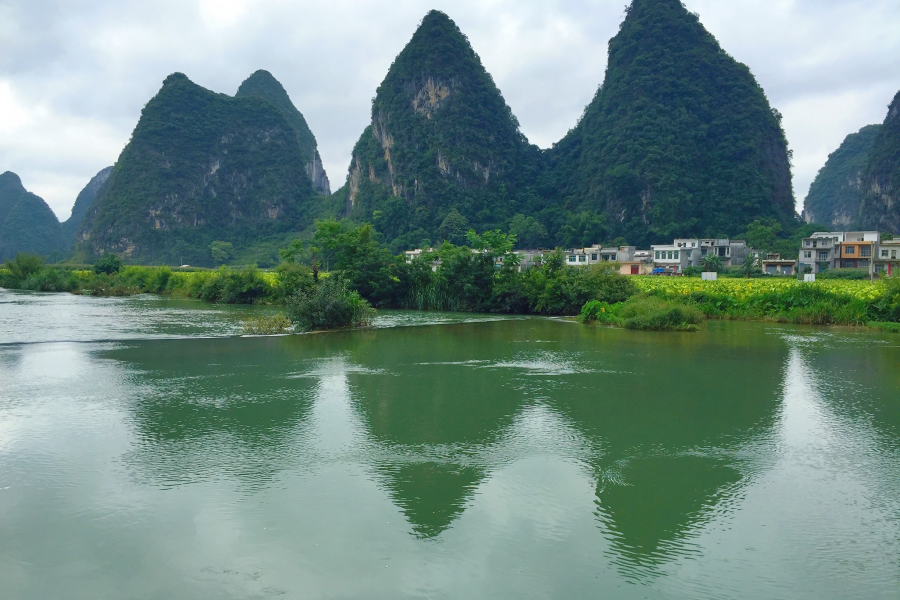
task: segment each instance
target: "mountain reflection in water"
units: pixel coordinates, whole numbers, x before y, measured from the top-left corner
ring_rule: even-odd
[[[251,597],[278,594],[301,597],[594,597],[605,592],[624,597],[842,597],[864,590],[867,597],[890,597],[900,581],[900,413],[897,345],[890,337],[759,324],[713,323],[700,334],[656,334],[597,328],[546,319],[442,324],[290,337],[126,340],[114,343],[0,345],[0,465],[0,580],[20,582],[17,597],[131,595],[139,588],[188,597]],[[77,545],[99,576],[83,578],[71,569]],[[149,565],[124,578],[107,565]]]

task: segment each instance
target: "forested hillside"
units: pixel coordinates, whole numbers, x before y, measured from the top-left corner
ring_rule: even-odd
[[[170,264],[181,260],[199,265],[212,265],[211,243],[220,242],[239,254],[274,237],[296,234],[311,222],[316,194],[306,173],[307,161],[294,129],[282,111],[269,101],[252,95],[238,98],[212,92],[192,83],[184,74],[169,75],[158,94],[145,107],[130,140],[94,202],[79,231],[79,251],[87,256],[117,251],[132,261]]]
[[[67,248],[71,247],[74,241],[75,235],[102,186],[108,179],[113,167],[106,167],[94,176],[80,193],[77,197],[73,206],[70,218],[61,224],[65,243]]]
[[[849,228],[856,222],[859,212],[862,180],[866,172],[870,152],[881,125],[870,125],[863,128],[858,132],[848,135],[838,149],[830,155],[811,186],[804,203],[804,216],[806,221],[825,224],[835,228]]]
[[[25,189],[20,179],[15,173],[7,172],[0,174],[0,261],[14,257],[18,252],[33,253],[47,256],[55,253],[61,255],[64,246],[59,221],[45,201]]]
[[[900,232],[900,91],[889,106],[888,114],[876,137],[869,155],[868,164],[862,186],[862,194],[860,206],[860,219],[865,226],[892,233]]]
[[[268,71],[258,70],[242,83],[234,97],[259,97],[269,101],[280,109],[295,132],[299,143],[307,174],[318,192],[327,195],[331,193],[329,180],[325,171],[318,151],[316,139],[303,116],[290,99],[284,88]]]
[[[549,152],[553,167],[550,184],[545,185],[568,211],[587,211],[604,215],[611,235],[624,235],[630,243],[646,244],[683,236],[714,236],[742,232],[753,220],[773,218],[792,225],[795,218],[788,148],[778,114],[747,67],[730,57],[679,0],[634,0],[617,35],[610,42],[606,77],[577,126]]]

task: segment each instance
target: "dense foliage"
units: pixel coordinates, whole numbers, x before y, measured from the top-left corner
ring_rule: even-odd
[[[11,258],[20,252],[44,255],[61,254],[64,247],[62,232],[58,219],[44,200],[26,190],[17,175],[11,172],[0,173],[0,260]]]
[[[396,58],[376,94],[372,107],[372,120],[353,149],[347,189],[343,190],[351,218],[373,222],[397,251],[427,242],[454,241],[453,231],[440,230],[449,215],[455,213],[465,219],[465,226],[481,230],[505,227],[522,206],[527,206],[541,153],[525,139],[512,112],[464,35],[446,15],[434,10],[426,16],[406,47]]]
[[[610,231],[640,246],[677,237],[719,237],[738,233],[755,219],[774,219],[787,226],[795,218],[788,149],[779,113],[773,109],[748,68],[730,57],[679,0],[634,0],[617,35],[610,42],[606,79],[576,127],[550,151],[553,180],[543,188],[559,191],[561,203],[569,210],[587,210],[605,214]]]
[[[869,155],[868,165],[862,187],[862,196],[860,204],[860,219],[864,226],[890,232],[900,231],[900,92],[898,92],[889,107],[888,114],[876,137]]]
[[[177,73],[169,76],[156,96],[145,107],[130,140],[87,214],[80,233],[90,238],[80,248],[83,259],[100,250],[121,253],[138,262],[213,265],[209,247],[214,240],[232,243],[236,250],[244,251],[267,240],[301,230],[311,222],[315,193],[306,174],[304,158],[294,130],[281,111],[270,102],[257,97],[234,98],[206,90]]]
[[[870,152],[881,126],[877,125],[870,125],[862,128],[859,132],[848,135],[837,150],[829,155],[828,160],[817,175],[804,202],[804,211],[806,220],[825,224],[828,229],[849,227],[856,222],[859,214],[862,180],[866,172]]]

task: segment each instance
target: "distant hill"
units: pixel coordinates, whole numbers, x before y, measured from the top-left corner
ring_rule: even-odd
[[[17,174],[10,172],[0,173],[0,260],[12,258],[19,252],[32,253],[47,256],[55,252],[60,253],[64,247],[62,233],[58,219],[44,200],[25,189]]]
[[[540,150],[528,143],[508,105],[464,35],[446,14],[433,10],[426,15],[414,35],[395,60],[376,93],[372,106],[371,121],[354,147],[346,186],[335,195],[344,201],[344,213],[358,220],[372,221],[396,248],[418,245],[425,239],[436,243],[470,227],[480,230],[505,226],[524,203],[528,184],[534,180],[540,157]]]
[[[818,173],[804,202],[804,217],[807,222],[826,224],[838,229],[852,227],[858,217],[862,182],[867,167],[869,154],[881,125],[870,125],[862,128],[859,132],[847,136],[837,150],[829,155],[827,162]]]
[[[865,226],[896,234],[900,232],[900,92],[898,92],[889,107],[888,113],[883,125],[877,134],[868,157],[868,163],[862,185],[862,194],[860,204],[860,219]]]
[[[604,213],[611,236],[624,235],[629,242],[642,245],[679,236],[713,236],[738,233],[754,220],[775,218],[784,223],[794,223],[795,217],[788,148],[778,113],[772,107],[748,67],[734,60],[679,0],[633,0],[617,35],[610,42],[606,78],[578,123],[549,153],[552,166],[550,188],[567,209]]]
[[[311,224],[311,212],[318,197],[306,172],[309,156],[299,144],[297,131],[281,108],[255,94],[246,93],[237,98],[212,92],[193,83],[184,74],[176,73],[167,77],[157,95],[146,105],[131,138],[88,211],[77,235],[79,252],[88,255],[115,251],[136,262],[169,264],[182,261],[197,265],[213,265],[209,247],[214,240],[231,243],[238,254],[249,252],[255,246],[273,239],[287,239]],[[277,254],[277,245],[268,247],[264,262]]]
[[[79,194],[76,199],[69,219],[62,223],[62,233],[67,247],[70,247],[74,241],[75,235],[101,187],[108,179],[113,167],[110,166],[103,169],[92,178],[86,186]]]
[[[318,193],[327,195],[331,193],[329,181],[318,152],[316,139],[299,110],[294,105],[283,87],[268,71],[259,70],[242,83],[235,95],[236,98],[247,97],[259,97],[270,101],[281,110],[296,133],[306,167],[306,172]]]

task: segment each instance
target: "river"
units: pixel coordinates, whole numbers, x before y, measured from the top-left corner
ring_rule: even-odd
[[[0,599],[486,598],[830,599],[900,598],[900,335],[746,322],[710,321],[700,333],[651,333],[585,326],[566,320],[382,311],[372,329],[308,335],[240,337],[241,319],[275,308],[218,306],[146,296],[108,299],[0,290]]]

